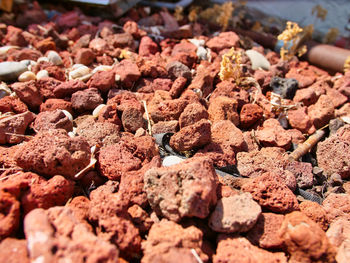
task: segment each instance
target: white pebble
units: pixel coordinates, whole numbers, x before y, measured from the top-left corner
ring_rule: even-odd
[[[268,60],[266,59],[264,55],[256,51],[251,49],[252,50],[248,50],[245,52],[251,61],[252,65],[252,69],[255,70],[261,68],[265,70],[269,70],[271,65],[270,64]]]
[[[72,122],[73,121],[73,117],[70,112],[69,112],[66,110],[60,110],[67,116],[65,117],[69,117],[67,118]]]
[[[58,66],[63,64],[63,61],[59,54],[55,51],[52,51],[52,50],[48,52],[47,57],[49,60],[49,61],[53,63],[53,64]]]
[[[19,47],[17,46],[2,46],[4,47],[0,47],[0,55],[4,55],[11,49],[19,49]]]
[[[47,70],[40,70],[36,75],[36,77],[38,80],[44,78],[49,77],[49,74]]]
[[[203,39],[189,39],[189,43],[190,42],[196,46],[197,48],[199,47],[203,47],[205,44],[205,40]]]
[[[27,72],[23,72],[18,78],[18,81],[22,82],[31,81],[29,80],[34,80],[36,79],[36,75],[33,72],[29,71],[25,71]]]
[[[97,118],[99,114],[102,109],[103,108],[107,105],[104,104],[101,104],[99,105],[93,110],[92,115],[96,118]]]
[[[49,62],[49,59],[46,57],[40,57],[39,59],[38,57],[37,63],[44,62]]]
[[[115,77],[115,82],[117,82],[117,83],[121,81],[121,76],[118,74],[116,74]]]
[[[184,159],[183,159],[179,157],[174,155],[169,155],[171,156],[167,156],[163,159],[162,164],[162,165],[167,167],[170,166],[181,163]]]
[[[74,68],[74,65],[73,68],[72,66],[73,70],[69,72],[69,78],[70,80],[74,79],[78,79],[79,77],[79,79],[89,74],[90,73],[90,69],[86,66],[82,65],[80,67]]]

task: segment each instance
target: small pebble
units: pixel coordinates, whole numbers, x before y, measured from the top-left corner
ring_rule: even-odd
[[[106,106],[105,104],[101,104],[99,105],[93,110],[92,115],[96,118],[97,118],[99,114],[102,109],[102,108]]]
[[[37,61],[37,63],[44,62],[49,62],[49,59],[46,57],[40,57]]]
[[[197,49],[197,50],[196,54],[200,60],[208,60],[208,50],[205,48],[201,46],[200,45]]]
[[[36,77],[38,80],[44,78],[49,77],[49,74],[47,70],[41,70],[37,73]]]
[[[12,62],[7,61],[5,62],[1,62],[0,65],[0,80],[4,81],[8,81],[15,80],[24,72],[28,70],[28,66],[24,63],[19,62],[15,62],[11,61]]]
[[[171,156],[167,156],[163,159],[162,164],[162,165],[167,167],[170,166],[181,163],[184,159],[183,159],[179,157],[174,155],[169,155]]]
[[[202,47],[205,45],[205,40],[201,39],[189,39],[189,43],[190,42],[196,46],[197,48]]]
[[[23,73],[18,77],[18,81],[22,82],[26,82],[31,80],[35,80],[36,79],[36,75],[32,72],[31,71],[27,71]]]
[[[250,60],[252,64],[252,69],[255,70],[260,68],[265,70],[269,70],[271,65],[270,65],[269,61],[265,58],[265,56],[258,52],[254,50],[248,50],[244,53],[246,53]]]
[[[0,85],[0,99],[4,97],[8,96],[12,93],[10,89],[7,85],[6,83],[2,82]]]
[[[294,96],[298,87],[298,81],[294,79],[290,79],[277,77],[273,77],[271,80],[270,85],[273,90],[274,93],[281,95],[282,98],[285,99],[293,99]]]
[[[58,66],[63,64],[63,61],[59,54],[55,51],[52,51],[52,50],[48,52],[47,57],[49,61],[53,63],[53,64]]]

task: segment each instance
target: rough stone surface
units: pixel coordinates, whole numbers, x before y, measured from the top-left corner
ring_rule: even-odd
[[[1,242],[0,245],[0,253],[7,263],[30,263],[27,250],[27,244],[26,240],[20,239],[11,238],[7,238]]]
[[[290,148],[291,144],[291,137],[289,133],[281,126],[277,119],[269,119],[265,121],[264,120],[263,127],[256,132],[256,138],[263,146],[268,147],[279,147],[283,148],[287,150]]]
[[[228,197],[224,197],[219,200],[213,212],[210,217],[209,221],[209,225],[214,231],[226,233],[245,232],[249,231],[254,225],[257,221],[261,213],[261,209],[260,205],[255,202],[252,197],[249,193],[245,193]]]
[[[148,56],[156,54],[158,51],[158,47],[156,43],[149,37],[147,36],[143,36],[145,37],[142,37],[140,42],[139,49],[139,55],[142,56]]]
[[[321,206],[318,203],[310,201],[303,201],[299,206],[301,212],[310,218],[315,222],[325,231],[327,230],[328,226],[328,220],[326,210]]]
[[[252,245],[246,238],[242,237],[226,237],[219,241],[217,248],[216,253],[213,257],[213,263],[229,263],[252,262],[256,262],[279,263],[286,263],[287,259],[284,253],[272,253]]]
[[[100,94],[98,90],[95,88],[90,88],[82,91],[78,91],[73,94],[72,95],[71,101],[73,109],[79,112],[91,111],[97,107],[99,105],[103,103],[103,99]]]
[[[52,177],[53,176],[59,174],[63,175],[69,178],[73,178],[76,173],[77,173],[88,165],[90,161],[90,148],[87,142],[81,138],[70,138],[64,130],[51,130],[40,132],[31,140],[20,147],[16,154],[15,159],[18,165],[24,169],[28,170]]]
[[[211,100],[210,103],[208,110],[209,116],[210,121],[215,122],[222,120],[227,120],[231,121],[234,125],[238,126],[240,122],[239,119],[239,114],[237,113],[237,109],[238,103],[236,99],[223,96],[219,96]]]
[[[145,190],[150,204],[157,214],[161,215],[173,221],[178,221],[183,217],[195,217],[204,218],[208,216],[209,210],[217,202],[216,190],[218,182],[217,176],[212,165],[207,159],[199,158],[193,158],[169,167],[153,168],[147,171],[144,176]]]
[[[290,262],[334,262],[336,251],[329,241],[324,231],[313,221],[301,212],[296,211],[286,215],[279,232],[281,237],[284,241],[287,251],[291,254]]]
[[[33,128],[37,131],[40,131],[52,129],[63,129],[67,131],[68,132],[72,130],[73,129],[73,125],[72,121],[68,118],[62,110],[55,110],[53,111],[46,111],[39,113],[34,122]]]
[[[242,108],[240,114],[240,127],[244,128],[248,128],[250,127],[259,121],[263,119],[263,109],[259,106],[256,104],[244,104]]]
[[[70,101],[68,101],[61,99],[47,99],[45,102],[40,105],[40,112],[49,111],[61,110],[65,110],[72,114],[73,114],[73,111],[72,106]]]
[[[136,64],[131,61],[127,59],[125,59],[122,61],[114,67],[115,74],[120,76],[121,81],[122,85],[126,88],[131,88],[138,79],[140,78],[141,74]]]
[[[242,131],[234,125],[231,121],[227,120],[223,120],[217,122],[212,125],[211,130],[212,142],[220,145],[224,148],[227,148],[236,152],[242,151],[244,147],[244,139]]]
[[[177,120],[174,120],[170,121],[162,121],[155,123],[152,127],[152,134],[167,133],[176,133],[179,129],[179,123]]]
[[[25,139],[24,135],[27,128],[30,123],[35,119],[35,115],[31,112],[30,111],[26,111],[26,112],[7,117],[0,119],[0,144],[5,144],[7,143],[12,144],[16,144],[21,142]]]
[[[308,107],[308,114],[313,124],[317,129],[322,127],[328,123],[334,116],[334,111],[335,109],[333,104],[329,97],[325,95],[321,95],[315,104],[312,105]]]
[[[345,179],[350,177],[350,167],[349,163],[350,153],[349,149],[350,141],[350,126],[346,125],[338,130],[337,133],[331,136],[322,142],[317,143],[317,150],[316,155],[319,168],[320,166],[328,176],[334,173],[337,173],[341,175],[341,177]]]
[[[237,34],[233,32],[223,32],[218,35],[218,36],[211,39],[206,43],[207,47],[208,47],[214,51],[216,52],[220,51],[224,49],[228,49],[232,47],[238,47],[239,43],[239,38]]]
[[[209,116],[207,111],[203,105],[199,103],[191,103],[190,105],[189,103],[181,114],[179,118],[179,122],[180,128],[184,128],[185,127],[193,124],[201,120],[202,119],[208,119],[208,115]]]
[[[69,80],[71,81],[63,82],[59,85],[56,87],[55,87],[53,91],[56,98],[62,98],[69,97],[74,93],[88,88],[88,87],[83,81],[79,80]]]
[[[210,124],[208,120],[203,119],[193,124],[183,128],[172,136],[169,143],[171,147],[175,150],[179,152],[191,150],[199,148],[209,143],[211,139],[210,132]]]
[[[247,234],[247,238],[253,244],[265,249],[274,249],[283,247],[283,241],[279,235],[278,232],[281,226],[284,219],[284,215],[277,214],[273,213],[262,213],[258,219],[257,223],[253,227]]]
[[[74,60],[76,64],[82,64],[88,66],[95,60],[95,55],[93,51],[89,48],[80,48],[75,55],[75,59]]]
[[[19,98],[11,96],[6,96],[0,99],[0,112],[4,113],[8,112],[19,113],[23,113],[29,110],[28,109],[28,108]],[[0,93],[1,95],[1,90]]]
[[[314,125],[307,113],[307,107],[300,107],[302,108],[288,110],[288,116],[289,124],[294,128],[299,130],[304,133],[311,134],[313,134],[316,130]]]
[[[122,112],[121,121],[125,131],[134,133],[135,132],[140,128],[142,128],[146,127],[146,122],[143,117],[143,111],[135,107],[131,107],[127,108]]]
[[[0,216],[1,214],[0,221],[0,240],[1,240],[15,233],[17,230],[19,226],[20,222],[20,204],[12,194],[2,191],[0,193],[0,212],[1,210]]]
[[[108,92],[109,90],[115,86],[115,72],[111,70],[109,71],[100,71],[95,73],[91,78],[88,83],[89,88],[95,88],[104,93]]]
[[[205,254],[203,250],[203,232],[193,225],[185,228],[171,221],[163,219],[158,223],[154,224],[149,231],[148,238],[142,244],[142,248],[144,255],[140,262],[144,263],[159,262],[176,262],[181,259],[183,259],[187,262],[193,263],[198,262],[191,252],[189,255],[190,249],[194,249],[203,262],[208,262],[208,255]],[[173,257],[171,256],[176,256],[175,261]]]
[[[327,236],[331,244],[332,243],[336,248],[337,246],[337,252],[336,259],[338,263],[345,263],[348,261],[350,254],[349,244],[350,242],[350,221],[349,221],[344,218],[339,218],[332,223],[326,233]]]
[[[340,194],[332,193],[327,196],[327,198],[323,201],[322,205],[326,212],[328,221],[331,223],[336,219],[340,217],[344,217],[348,219],[349,221],[350,217],[350,198],[349,194]]]
[[[262,175],[243,185],[242,190],[248,192],[252,194],[254,200],[258,202],[261,206],[261,207],[273,212],[280,213],[287,213],[299,209],[298,201],[293,193],[283,182],[276,174],[269,172],[271,173],[265,173]]]
[[[10,86],[16,93],[20,100],[24,102],[31,109],[37,109],[43,101],[43,98],[35,84],[35,81],[31,80],[33,81],[23,82],[25,83],[17,82]]]
[[[311,188],[314,184],[315,183],[314,178],[314,176],[312,172],[312,165],[311,163],[301,162],[295,162],[291,161],[286,165],[285,170],[289,171],[295,176],[297,184],[298,187],[303,189],[307,188]]]

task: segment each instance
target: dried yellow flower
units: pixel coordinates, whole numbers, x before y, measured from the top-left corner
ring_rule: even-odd
[[[317,5],[312,8],[312,15],[316,14],[316,17],[321,19],[323,21],[325,20],[328,13],[327,9],[323,8],[321,5]]]
[[[350,71],[350,57],[349,55],[345,61],[344,66],[344,72],[346,72]]]
[[[175,11],[174,9],[174,13],[173,15],[177,21],[179,21],[183,20],[184,17],[183,12],[183,7],[181,6],[176,6]]]
[[[339,34],[339,30],[336,28],[330,28],[325,36],[323,40],[323,43],[330,44],[335,42]]]
[[[221,12],[220,14],[217,18],[217,23],[222,26],[222,31],[225,31],[227,28],[230,20],[232,16],[232,14],[234,10],[233,3],[231,2],[225,2],[221,7]]]
[[[192,7],[188,15],[188,18],[190,22],[194,22],[198,20],[199,15],[198,14],[200,10],[200,7],[196,6]]]
[[[220,69],[219,76],[222,81],[227,80],[231,78],[235,79],[236,82],[239,83],[241,79],[241,74],[242,54],[238,51],[236,51],[233,46],[227,53],[222,56],[222,60],[220,65]]]
[[[300,45],[305,38],[311,36],[313,31],[313,26],[309,25],[303,35],[302,36],[303,29],[299,27],[297,23],[289,21],[288,20],[286,27],[286,29],[279,35],[278,36],[278,40],[282,40],[283,42],[283,46],[280,50],[280,55],[283,60],[288,60],[292,58],[296,53],[300,56],[306,53],[306,46],[300,46]]]

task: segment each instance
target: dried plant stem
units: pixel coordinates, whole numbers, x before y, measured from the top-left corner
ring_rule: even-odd
[[[152,126],[148,111],[146,101],[142,100],[146,115],[147,118],[148,128],[147,127],[149,135],[152,136]]]
[[[298,145],[297,149],[294,150],[289,156],[289,160],[293,160],[296,161],[312,149],[322,138],[325,134],[325,131],[321,129],[319,129],[312,135],[303,143]]]
[[[199,263],[203,263],[203,262],[199,256],[195,249],[193,249],[192,247],[191,252],[198,262]]]

